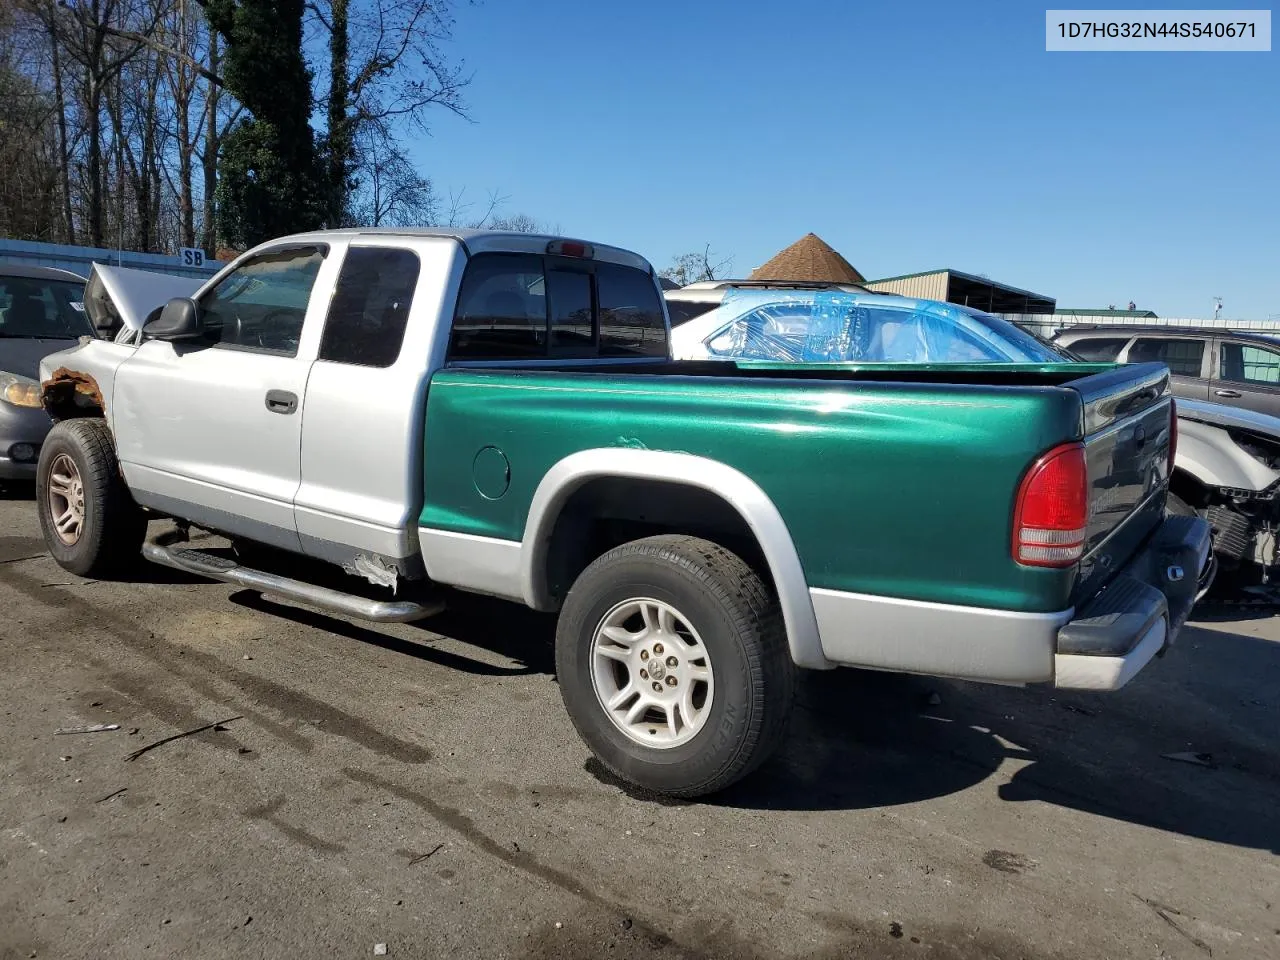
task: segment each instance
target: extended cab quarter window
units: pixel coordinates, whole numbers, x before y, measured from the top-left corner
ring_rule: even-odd
[[[1221,348],[1220,379],[1230,381],[1280,386],[1280,353],[1264,348],[1238,343],[1224,343]]]
[[[1171,374],[1197,378],[1201,376],[1202,360],[1206,341],[1198,339],[1139,338],[1129,350],[1128,359],[1129,363],[1148,362],[1161,362],[1167,365]]]
[[[310,294],[326,251],[314,245],[264,253],[245,262],[205,294],[199,302],[204,341],[217,345],[296,356]]]
[[[470,260],[464,275],[451,336],[449,356],[450,360],[506,360],[598,357],[666,357],[668,348],[662,303],[652,276],[643,270],[609,262],[553,256],[493,253],[477,255]]]
[[[389,367],[395,363],[401,350],[411,303],[420,272],[419,256],[409,250],[378,247],[352,247],[346,253],[328,313],[319,352],[319,360],[375,367]]]

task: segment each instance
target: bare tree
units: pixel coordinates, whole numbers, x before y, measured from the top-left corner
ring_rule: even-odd
[[[442,53],[441,45],[452,37],[452,0],[310,0],[308,6],[315,24],[326,39],[329,55],[326,75],[317,76],[318,84],[327,84],[326,110],[327,132],[323,145],[327,184],[327,216],[331,225],[339,225],[348,217],[347,202],[360,177],[371,174],[364,164],[374,157],[397,153],[393,140],[400,133],[427,133],[429,111],[439,107],[465,117],[462,93],[469,80],[460,65],[452,65]],[[372,153],[367,146],[371,137],[383,137],[383,149]]]
[[[662,277],[669,279],[682,286],[695,282],[722,279],[732,264],[732,257],[716,259],[717,255],[712,252],[710,244],[705,244],[703,251],[682,254],[675,257],[672,264],[659,272]]]
[[[487,225],[490,229],[519,233],[545,233],[553,231],[535,218],[525,213],[519,213],[509,216],[498,216],[492,217]]]
[[[422,177],[404,154],[391,146],[381,137],[373,137],[361,143],[358,157],[360,168],[364,173],[357,192],[353,195],[348,207],[351,218],[358,224],[374,226],[414,226],[429,225],[435,222],[439,205],[430,180]]]
[[[112,105],[108,100],[112,89],[119,89],[118,81],[124,68],[147,45],[140,40],[127,40],[115,35],[126,26],[137,27],[129,32],[142,36],[154,31],[155,20],[140,15],[138,0],[84,0],[62,4],[52,0],[18,0],[57,40],[57,50],[77,68],[81,115],[84,122],[85,166],[84,175],[88,190],[87,228],[89,243],[102,247],[106,233],[108,171],[104,163],[104,149],[109,147],[104,136],[103,121]]]

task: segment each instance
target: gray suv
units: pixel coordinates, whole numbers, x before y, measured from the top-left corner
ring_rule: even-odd
[[[1280,335],[1185,327],[1149,327],[1127,326],[1072,327],[1057,334],[1052,341],[1081,359],[1090,361],[1163,362],[1169,367],[1175,396],[1211,401],[1280,417]]]

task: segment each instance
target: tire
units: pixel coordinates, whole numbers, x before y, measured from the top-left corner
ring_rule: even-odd
[[[597,558],[577,579],[565,600],[557,625],[556,664],[562,698],[578,733],[596,757],[616,777],[648,792],[689,799],[719,791],[754,771],[784,739],[794,697],[796,669],[790,657],[779,605],[758,575],[738,556],[711,542],[688,536],[662,535],[626,543]],[[627,719],[644,699],[671,701],[667,707],[646,709],[634,722]],[[632,686],[639,692],[612,711],[605,704]],[[625,644],[603,635],[606,627]],[[660,629],[644,633],[651,623]]]
[[[1174,516],[1198,516],[1197,511],[1187,503],[1179,497],[1172,493],[1167,494],[1166,509],[1167,514]]]
[[[44,538],[54,560],[65,569],[80,576],[109,580],[136,567],[146,530],[146,516],[134,502],[121,475],[110,432],[104,420],[96,418],[64,420],[53,427],[42,446],[38,463],[36,503]],[[80,519],[78,530],[59,531],[58,521],[78,504]]]

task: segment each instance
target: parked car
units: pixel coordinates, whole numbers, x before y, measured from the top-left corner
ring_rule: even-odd
[[[305,234],[267,243],[238,258],[190,298],[170,300],[134,343],[94,341],[43,361],[42,399],[58,422],[40,454],[38,509],[46,542],[56,561],[77,575],[122,576],[132,556],[376,622],[418,620],[440,609],[451,587],[557,612],[556,668],[564,703],[583,740],[612,773],[647,790],[688,797],[717,791],[753,770],[783,740],[797,669],[849,665],[996,682],[1116,690],[1172,642],[1214,569],[1207,521],[1164,514],[1175,424],[1164,366],[1061,363],[823,365],[672,362],[660,289],[650,263],[622,249],[557,237],[464,230],[351,230]],[[255,566],[145,533],[148,518],[161,516],[303,557],[349,572],[342,590],[302,574],[306,563]],[[152,307],[117,305],[135,327]],[[987,343],[965,325],[953,340]],[[75,397],[108,398],[91,410]]]
[[[39,449],[52,424],[41,405],[38,372],[40,360],[46,355],[63,349],[81,337],[95,334],[83,310],[84,277],[59,269],[0,262],[0,481],[35,479]]]
[[[1070,328],[1056,334],[1053,341],[1085,360],[1113,360],[1121,362],[1163,362],[1170,368],[1175,396],[1214,402],[1276,416],[1280,414],[1280,336],[1210,328],[1170,327],[1092,326]]]
[[[1065,354],[1005,320],[964,306],[892,295],[825,290],[803,291],[768,289],[729,291],[718,306],[672,331],[672,353],[677,360],[769,360],[790,362],[1029,363],[1062,363]]]
[[[867,292],[867,288],[856,284],[813,281],[790,281],[713,280],[697,282],[673,289],[663,288],[671,325],[674,328],[719,306],[727,295],[734,291],[747,290],[777,290]]]

